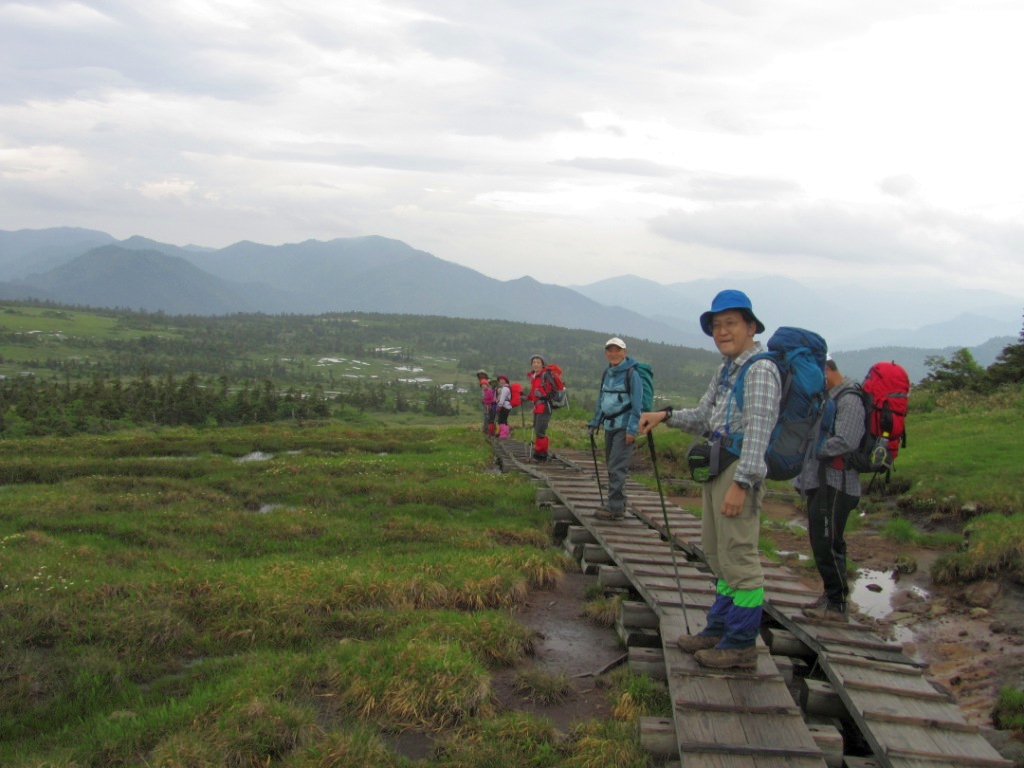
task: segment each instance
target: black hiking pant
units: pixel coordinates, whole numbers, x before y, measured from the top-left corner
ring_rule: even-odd
[[[844,532],[848,517],[858,504],[859,498],[826,485],[807,491],[809,540],[818,571],[822,578],[828,606],[846,611],[849,593],[847,574],[846,544]]]

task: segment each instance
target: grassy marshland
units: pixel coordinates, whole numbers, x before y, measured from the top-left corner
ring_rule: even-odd
[[[0,440],[0,764],[7,766],[415,766],[388,748],[387,735],[412,728],[437,735],[435,755],[420,766],[642,766],[644,762],[630,721],[580,723],[572,733],[559,735],[543,718],[495,712],[489,684],[491,672],[528,655],[533,637],[505,610],[523,601],[530,590],[555,588],[567,563],[549,543],[548,514],[535,508],[534,487],[523,477],[490,472],[491,455],[475,428],[347,427],[321,424],[194,431],[179,429],[88,437]],[[523,682],[545,696],[557,696],[561,680]],[[623,697],[635,683],[620,675],[622,689],[609,695]]]

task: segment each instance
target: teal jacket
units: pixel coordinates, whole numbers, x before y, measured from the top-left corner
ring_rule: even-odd
[[[622,362],[615,366],[609,366],[604,372],[594,415],[588,426],[593,427],[602,427],[607,431],[625,428],[628,434],[635,436],[638,431],[643,393],[643,383],[635,367],[638,362],[628,355]]]

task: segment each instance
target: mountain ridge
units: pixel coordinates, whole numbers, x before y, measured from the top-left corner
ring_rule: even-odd
[[[781,276],[704,279],[667,285],[631,274],[571,287],[541,283],[528,275],[503,282],[385,236],[375,235],[269,246],[245,239],[220,249],[166,244],[136,235],[121,241],[95,230],[64,227],[0,233],[0,296],[102,306],[129,307],[172,314],[250,312],[308,314],[341,311],[360,311],[530,322],[710,350],[714,349],[711,339],[699,331],[697,319],[721,287],[745,289],[770,336],[775,318],[820,332],[838,354],[879,348],[920,349],[923,355],[904,353],[916,359],[948,349],[982,349],[990,341],[1011,343],[1020,323],[1020,307],[1011,296],[965,290],[965,310],[950,318],[950,299],[931,292],[927,313],[895,300],[899,291],[877,291],[869,299],[835,300],[836,289],[816,289]]]

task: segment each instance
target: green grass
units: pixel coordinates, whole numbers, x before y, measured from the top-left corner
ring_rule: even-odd
[[[1024,691],[1010,686],[1005,686],[1000,689],[993,713],[993,720],[995,727],[1001,730],[1013,730],[1019,734],[1024,733]]]
[[[1024,508],[1024,488],[1019,481],[1021,473],[1020,435],[1013,425],[1019,424],[1024,416],[1024,395],[1020,391],[1006,390],[994,395],[969,397],[958,392],[944,397],[940,407],[928,412],[915,412],[913,397],[907,422],[908,446],[899,453],[894,477],[910,485],[901,503],[905,508],[961,514],[961,510],[1008,512]]]
[[[932,578],[938,583],[960,582],[992,577],[1006,571],[1018,580],[1024,577],[1024,513],[1009,515],[990,513],[975,518],[964,526],[962,550],[941,556],[933,565],[931,571]]]
[[[134,431],[101,437],[0,440],[0,763],[6,766],[71,765],[329,765],[345,756],[359,765],[402,765],[404,761],[387,747],[388,734],[407,729],[475,733],[483,752],[509,753],[509,735],[496,731],[490,677],[494,669],[517,663],[531,653],[533,636],[508,610],[523,603],[532,590],[555,588],[566,565],[563,552],[549,545],[549,515],[534,504],[534,487],[523,475],[491,473],[491,451],[472,426],[357,428],[337,423],[309,427],[275,426],[246,429]],[[594,729],[572,744],[550,739],[537,749],[550,766],[577,765],[594,749]],[[448,765],[480,758],[454,746],[433,764]],[[627,754],[635,754],[635,740],[623,731],[614,737]],[[258,450],[264,458],[240,461]]]

